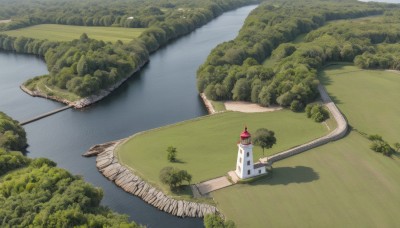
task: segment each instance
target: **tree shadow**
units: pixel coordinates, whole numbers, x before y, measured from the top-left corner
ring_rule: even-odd
[[[172,163],[174,163],[185,164],[186,162],[179,159],[175,159]]]
[[[295,167],[282,167],[274,168],[272,177],[268,179],[263,179],[259,181],[257,181],[251,184],[252,185],[287,185],[293,183],[306,183],[314,181],[319,179],[319,174],[312,169],[313,168],[302,166],[297,166]]]

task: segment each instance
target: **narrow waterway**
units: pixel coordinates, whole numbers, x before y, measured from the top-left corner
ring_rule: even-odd
[[[150,227],[202,227],[202,219],[181,219],[162,212],[146,204],[140,199],[126,193],[107,180],[96,170],[94,158],[84,158],[80,156],[92,145],[126,137],[141,131],[205,115],[206,111],[197,93],[195,76],[197,68],[202,64],[212,49],[218,44],[232,39],[236,36],[246,17],[255,6],[247,6],[224,14],[213,21],[190,34],[177,40],[153,54],[150,58],[150,63],[144,67],[142,71],[135,75],[110,96],[104,100],[84,110],[76,110],[70,109],[25,126],[28,136],[29,150],[28,157],[46,157],[58,163],[59,167],[65,168],[75,174],[83,176],[86,181],[90,182],[104,190],[103,204],[118,212],[128,214],[132,220]],[[33,56],[0,53],[0,110],[18,120],[22,121],[63,106],[61,104],[40,98],[33,98],[23,93],[18,87],[21,83],[29,78],[47,73],[46,67],[42,60]]]

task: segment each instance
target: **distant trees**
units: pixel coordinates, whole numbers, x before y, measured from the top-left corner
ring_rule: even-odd
[[[39,55],[44,57],[50,74],[40,81],[49,86],[57,87],[83,97],[95,94],[101,90],[109,87],[131,74],[134,70],[148,61],[149,53],[153,52],[171,40],[186,34],[201,26],[226,11],[244,5],[259,2],[255,0],[223,0],[216,2],[188,0],[177,0],[172,4],[167,0],[156,0],[142,1],[134,0],[122,1],[118,0],[108,4],[98,0],[94,6],[92,1],[85,0],[78,2],[72,2],[63,0],[56,2],[48,2],[48,0],[39,0],[37,4],[31,4],[21,0],[17,0],[10,4],[5,2],[0,10],[0,18],[11,16],[18,18],[7,24],[0,24],[0,31],[19,28],[42,23],[51,23],[77,25],[101,26],[142,27],[148,28],[138,38],[127,43],[117,42],[113,44],[91,39],[84,33],[79,39],[69,42],[53,42],[22,37],[15,38],[0,33],[0,50]],[[222,100],[233,89],[222,86],[216,86],[216,96]],[[34,88],[35,80],[29,80],[25,85],[29,88]],[[26,16],[26,10],[36,11],[35,16]],[[47,9],[50,5],[52,9],[50,13]]]
[[[167,157],[168,161],[173,162],[177,161],[176,160],[177,153],[177,149],[175,147],[171,146],[170,145],[167,149]]]
[[[253,144],[262,148],[263,152],[263,157],[264,155],[264,151],[265,147],[267,149],[272,148],[273,145],[277,143],[276,142],[275,133],[274,132],[264,128],[259,128],[261,129],[257,129],[253,136]]]
[[[305,109],[306,115],[309,119],[310,118],[316,122],[322,122],[329,118],[329,112],[320,104],[308,104]]]
[[[166,184],[173,190],[174,190],[181,186],[183,181],[187,181],[189,185],[193,177],[185,170],[181,170],[177,168],[171,167],[165,167],[160,171],[159,178],[162,183]]]
[[[26,134],[25,130],[20,126],[18,122],[12,119],[4,113],[0,111],[0,148],[3,148],[7,150],[23,150],[27,147],[27,143]]]
[[[318,96],[318,90],[317,69],[328,61],[352,61],[354,57],[368,50],[369,46],[364,37],[373,37],[374,30],[379,25],[372,27],[365,23],[363,28],[354,32],[350,28],[353,24],[341,28],[333,27],[323,31],[327,32],[313,32],[330,20],[346,18],[355,18],[370,15],[382,14],[386,8],[382,5],[376,4],[368,4],[352,1],[341,2],[312,0],[308,1],[293,1],[277,0],[272,2],[264,2],[249,15],[239,34],[234,40],[218,45],[210,54],[204,64],[199,67],[197,74],[197,85],[199,92],[205,92],[210,99],[221,100],[230,99],[256,102],[263,106],[268,106],[276,104],[287,107],[294,111],[302,111],[304,107]],[[310,32],[305,38],[308,42],[301,44],[292,44],[288,43],[298,36]],[[398,31],[391,29],[391,39],[398,40]],[[271,63],[267,67],[262,63],[271,55]],[[219,96],[216,91],[222,89],[224,96]],[[366,34],[362,29],[371,31]]]

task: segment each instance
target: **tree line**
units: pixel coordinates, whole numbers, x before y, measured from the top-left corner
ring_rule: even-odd
[[[205,92],[208,97],[213,100],[238,100],[255,102],[263,106],[278,104],[285,107],[304,107],[318,95],[317,87],[318,83],[317,77],[317,67],[321,65],[315,50],[310,44],[308,48],[298,48],[294,45],[287,43],[293,40],[301,34],[305,34],[320,27],[330,20],[354,18],[366,16],[383,14],[385,10],[389,11],[390,7],[384,4],[372,3],[365,3],[354,1],[341,1],[303,0],[299,1],[276,0],[263,3],[252,12],[246,20],[238,36],[234,40],[220,44],[211,52],[206,61],[197,71],[197,84],[199,92]],[[275,64],[267,66],[263,64],[266,58],[271,56]],[[349,58],[345,52],[345,59]]]
[[[28,1],[18,0],[4,0],[0,9],[0,19],[11,19],[12,22],[0,26],[0,30],[7,30],[25,27],[37,24],[60,24],[73,25],[96,26],[110,26],[140,28],[145,28],[165,23],[170,24],[172,20],[179,24],[179,21],[190,21],[190,24],[198,26],[207,22],[213,17],[217,16],[226,11],[246,4],[258,2],[255,0],[228,0],[212,1],[206,0],[202,1],[188,0],[150,0],[146,1],[136,0],[120,0],[116,1],[94,0],[61,0],[57,1],[47,0]]]
[[[100,205],[103,194],[102,190],[87,183],[81,177],[72,175],[68,171],[56,167],[56,163],[44,158],[31,159],[24,156],[20,151],[26,147],[26,134],[23,128],[19,125],[17,121],[13,120],[4,113],[0,112],[0,227],[72,227],[76,226],[93,227],[140,227],[133,222],[129,222],[127,216],[118,214],[105,207]]]
[[[167,1],[161,1],[153,4],[159,4],[168,9],[164,19],[153,24],[137,38],[127,43],[118,42],[114,43],[100,41],[91,39],[84,33],[80,38],[69,42],[55,42],[22,37],[11,37],[0,33],[0,50],[11,51],[38,55],[44,57],[50,74],[42,77],[40,81],[47,85],[66,90],[79,96],[84,97],[95,94],[101,90],[109,87],[124,78],[129,76],[136,69],[148,61],[149,54],[167,43],[171,40],[188,33],[211,20],[225,11],[237,7],[255,2],[255,0],[221,0],[216,2],[206,1],[186,1],[178,0],[169,5],[165,5]],[[47,7],[53,7],[57,10],[70,12],[64,8],[69,5],[69,1],[63,5],[59,3],[50,4],[48,0],[39,0],[37,4],[44,4],[43,9],[38,6],[31,9],[41,12]],[[115,2],[119,6],[110,6],[107,12],[112,9],[121,9],[121,14],[126,13],[122,7],[130,3],[136,3],[137,0],[120,0]],[[40,78],[35,78],[24,84],[29,88],[34,90],[34,83]],[[144,3],[139,0],[138,9],[153,2]],[[32,3],[23,2],[21,7],[30,7]],[[165,12],[156,8],[152,5],[152,11]],[[82,4],[90,5],[92,1],[82,1]],[[101,6],[109,2],[99,0]],[[84,11],[77,11],[83,15]],[[47,15],[41,13],[37,15]]]

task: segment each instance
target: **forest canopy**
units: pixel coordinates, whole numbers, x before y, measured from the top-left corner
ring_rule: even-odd
[[[170,1],[164,0],[158,1],[124,0],[110,1],[102,0],[88,1],[66,0],[56,1],[48,0],[28,1],[18,0],[14,1],[4,0],[0,13],[0,18],[11,18],[11,22],[0,25],[0,31],[14,29],[38,24],[51,23],[74,25],[97,26],[144,27],[148,28],[137,38],[125,43],[120,42],[110,43],[92,39],[83,33],[81,38],[70,42],[54,42],[46,40],[40,40],[24,37],[12,37],[0,33],[0,50],[11,51],[22,53],[33,54],[44,57],[49,71],[49,75],[33,79],[24,84],[31,90],[38,90],[38,81],[46,87],[68,92],[83,98],[98,93],[104,89],[110,88],[118,82],[130,76],[148,61],[149,53],[153,52],[173,39],[182,36],[207,23],[224,12],[247,4],[256,3],[258,0],[226,0],[212,1],[178,0]],[[40,91],[52,96],[48,91]]]
[[[274,0],[263,3],[249,15],[239,34],[234,40],[220,44],[212,51],[203,65],[197,71],[197,84],[199,92],[204,92],[211,100],[235,100],[250,101],[265,106],[276,104],[286,107],[304,107],[308,103],[315,99],[318,94],[317,87],[319,83],[317,79],[317,70],[328,61],[353,61],[356,56],[367,52],[371,46],[381,42],[390,43],[397,40],[397,30],[368,25],[355,30],[349,26],[331,28],[325,25],[322,30],[314,31],[333,20],[358,18],[379,15],[400,9],[394,5],[353,1],[319,0],[301,0],[297,1],[283,0]],[[303,45],[297,45],[290,43],[300,35],[310,33],[305,40],[310,42]],[[386,50],[393,46],[384,45],[376,50]],[[269,56],[274,64],[263,64]],[[370,58],[371,55],[365,54],[363,58]],[[385,29],[389,29],[390,33],[384,33]],[[369,32],[361,32],[366,28]],[[361,62],[360,56],[357,61]]]
[[[26,134],[24,129],[19,125],[17,121],[13,120],[4,113],[0,112],[0,206],[0,227],[72,227],[76,226],[95,227],[119,227],[122,225],[125,227],[140,227],[133,222],[129,222],[127,216],[114,213],[110,209],[100,205],[103,194],[102,190],[91,185],[85,182],[81,177],[72,175],[66,170],[56,167],[56,163],[44,158],[31,159],[24,156],[21,152],[12,150],[21,150],[26,147]],[[9,135],[13,137],[4,137]],[[14,143],[17,141],[21,143]]]

